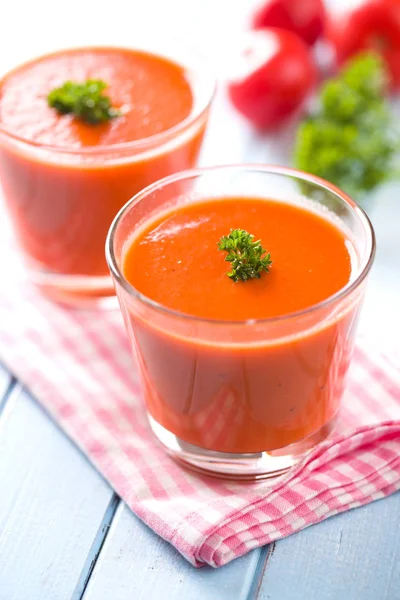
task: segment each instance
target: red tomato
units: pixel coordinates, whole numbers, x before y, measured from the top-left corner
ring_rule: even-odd
[[[369,0],[353,10],[341,15],[332,16],[327,25],[327,38],[332,43],[338,64],[342,63],[351,56],[363,50],[372,49],[378,52],[384,59],[388,67],[392,80],[393,87],[400,87],[400,0]]]
[[[291,31],[299,35],[308,45],[313,45],[323,32],[325,17],[325,10],[322,0],[264,0],[255,13],[252,22],[253,28],[276,27]]]
[[[228,80],[228,93],[234,106],[260,130],[274,129],[295,112],[302,104],[316,80],[316,69],[309,51],[307,47],[298,36],[291,32],[280,29],[271,28],[248,32],[245,36],[240,55],[241,63],[237,60],[235,77]]]

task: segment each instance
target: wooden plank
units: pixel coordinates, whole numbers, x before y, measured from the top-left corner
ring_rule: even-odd
[[[393,600],[400,597],[400,492],[385,499],[334,517],[278,542],[268,556],[267,565],[258,596],[258,600],[297,600],[307,598],[321,600]]]
[[[0,429],[0,600],[68,600],[80,598],[86,583],[87,575],[108,531],[110,512],[114,496],[109,486],[33,400],[17,385],[10,395],[1,414]]]
[[[264,556],[261,550],[257,550],[219,569],[208,568],[196,569],[192,566],[169,544],[156,535],[121,503],[83,598],[85,600],[126,600],[131,598],[137,600],[159,600],[163,599],[174,600],[204,600],[211,597],[220,600],[247,600],[254,581],[261,578]]]

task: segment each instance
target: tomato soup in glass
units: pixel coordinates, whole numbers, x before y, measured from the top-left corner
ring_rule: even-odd
[[[30,279],[55,298],[70,303],[102,302],[114,293],[104,255],[104,245],[108,229],[115,215],[131,196],[161,177],[195,166],[203,137],[215,83],[198,60],[182,49],[164,48],[134,49],[111,47],[93,47],[64,50],[38,58],[15,69],[0,79],[0,177],[6,204],[17,239],[27,263]],[[88,80],[100,80],[106,84],[105,93],[118,113],[116,117],[94,125],[72,114],[64,114],[49,105],[48,94],[68,82],[82,83]]]
[[[272,476],[284,472],[332,431],[338,414],[352,352],[356,323],[374,253],[374,235],[367,217],[350,198],[329,184],[287,168],[239,166],[193,171],[165,179],[136,196],[118,215],[108,235],[107,255],[127,329],[137,361],[151,428],[171,456],[201,471],[226,477],[253,478]],[[218,243],[236,229],[250,233],[273,263],[257,277],[235,281],[230,275],[232,267]],[[306,183],[312,200],[298,192]]]

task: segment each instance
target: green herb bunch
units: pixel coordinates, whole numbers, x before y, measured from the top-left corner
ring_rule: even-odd
[[[388,91],[388,80],[383,62],[376,54],[363,53],[351,61],[339,75],[325,83],[319,95],[317,110],[300,125],[297,132],[294,157],[295,166],[300,169],[317,175],[335,184],[356,198],[362,197],[371,190],[394,175],[394,160],[399,149],[399,132],[396,127],[389,102],[386,98]]]
[[[108,96],[103,95],[103,91],[107,87],[106,83],[100,80],[88,80],[83,84],[68,81],[62,86],[51,91],[48,96],[48,104],[62,114],[67,114],[72,113],[78,118],[89,124],[96,124],[104,122],[121,115],[121,112],[111,106],[111,102]]]
[[[242,229],[233,229],[227,236],[223,236],[218,243],[219,250],[227,252],[227,255],[224,260],[231,263],[231,271],[226,274],[235,282],[244,281],[254,278],[259,278],[263,271],[269,272],[269,268],[272,263],[270,256],[262,246],[260,240],[254,241],[254,236]]]

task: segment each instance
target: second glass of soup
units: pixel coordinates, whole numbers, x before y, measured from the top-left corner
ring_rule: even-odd
[[[195,166],[203,138],[215,85],[203,62],[186,49],[154,44],[133,49],[114,47],[85,47],[59,51],[28,62],[5,75],[0,81],[0,179],[8,212],[32,282],[56,300],[74,304],[107,304],[114,291],[104,257],[104,245],[108,229],[115,215],[131,196],[159,178]],[[107,84],[104,92],[120,115],[102,123],[90,124],[71,114],[62,114],[48,104],[48,93],[69,81],[82,83],[88,80],[99,80]]]

